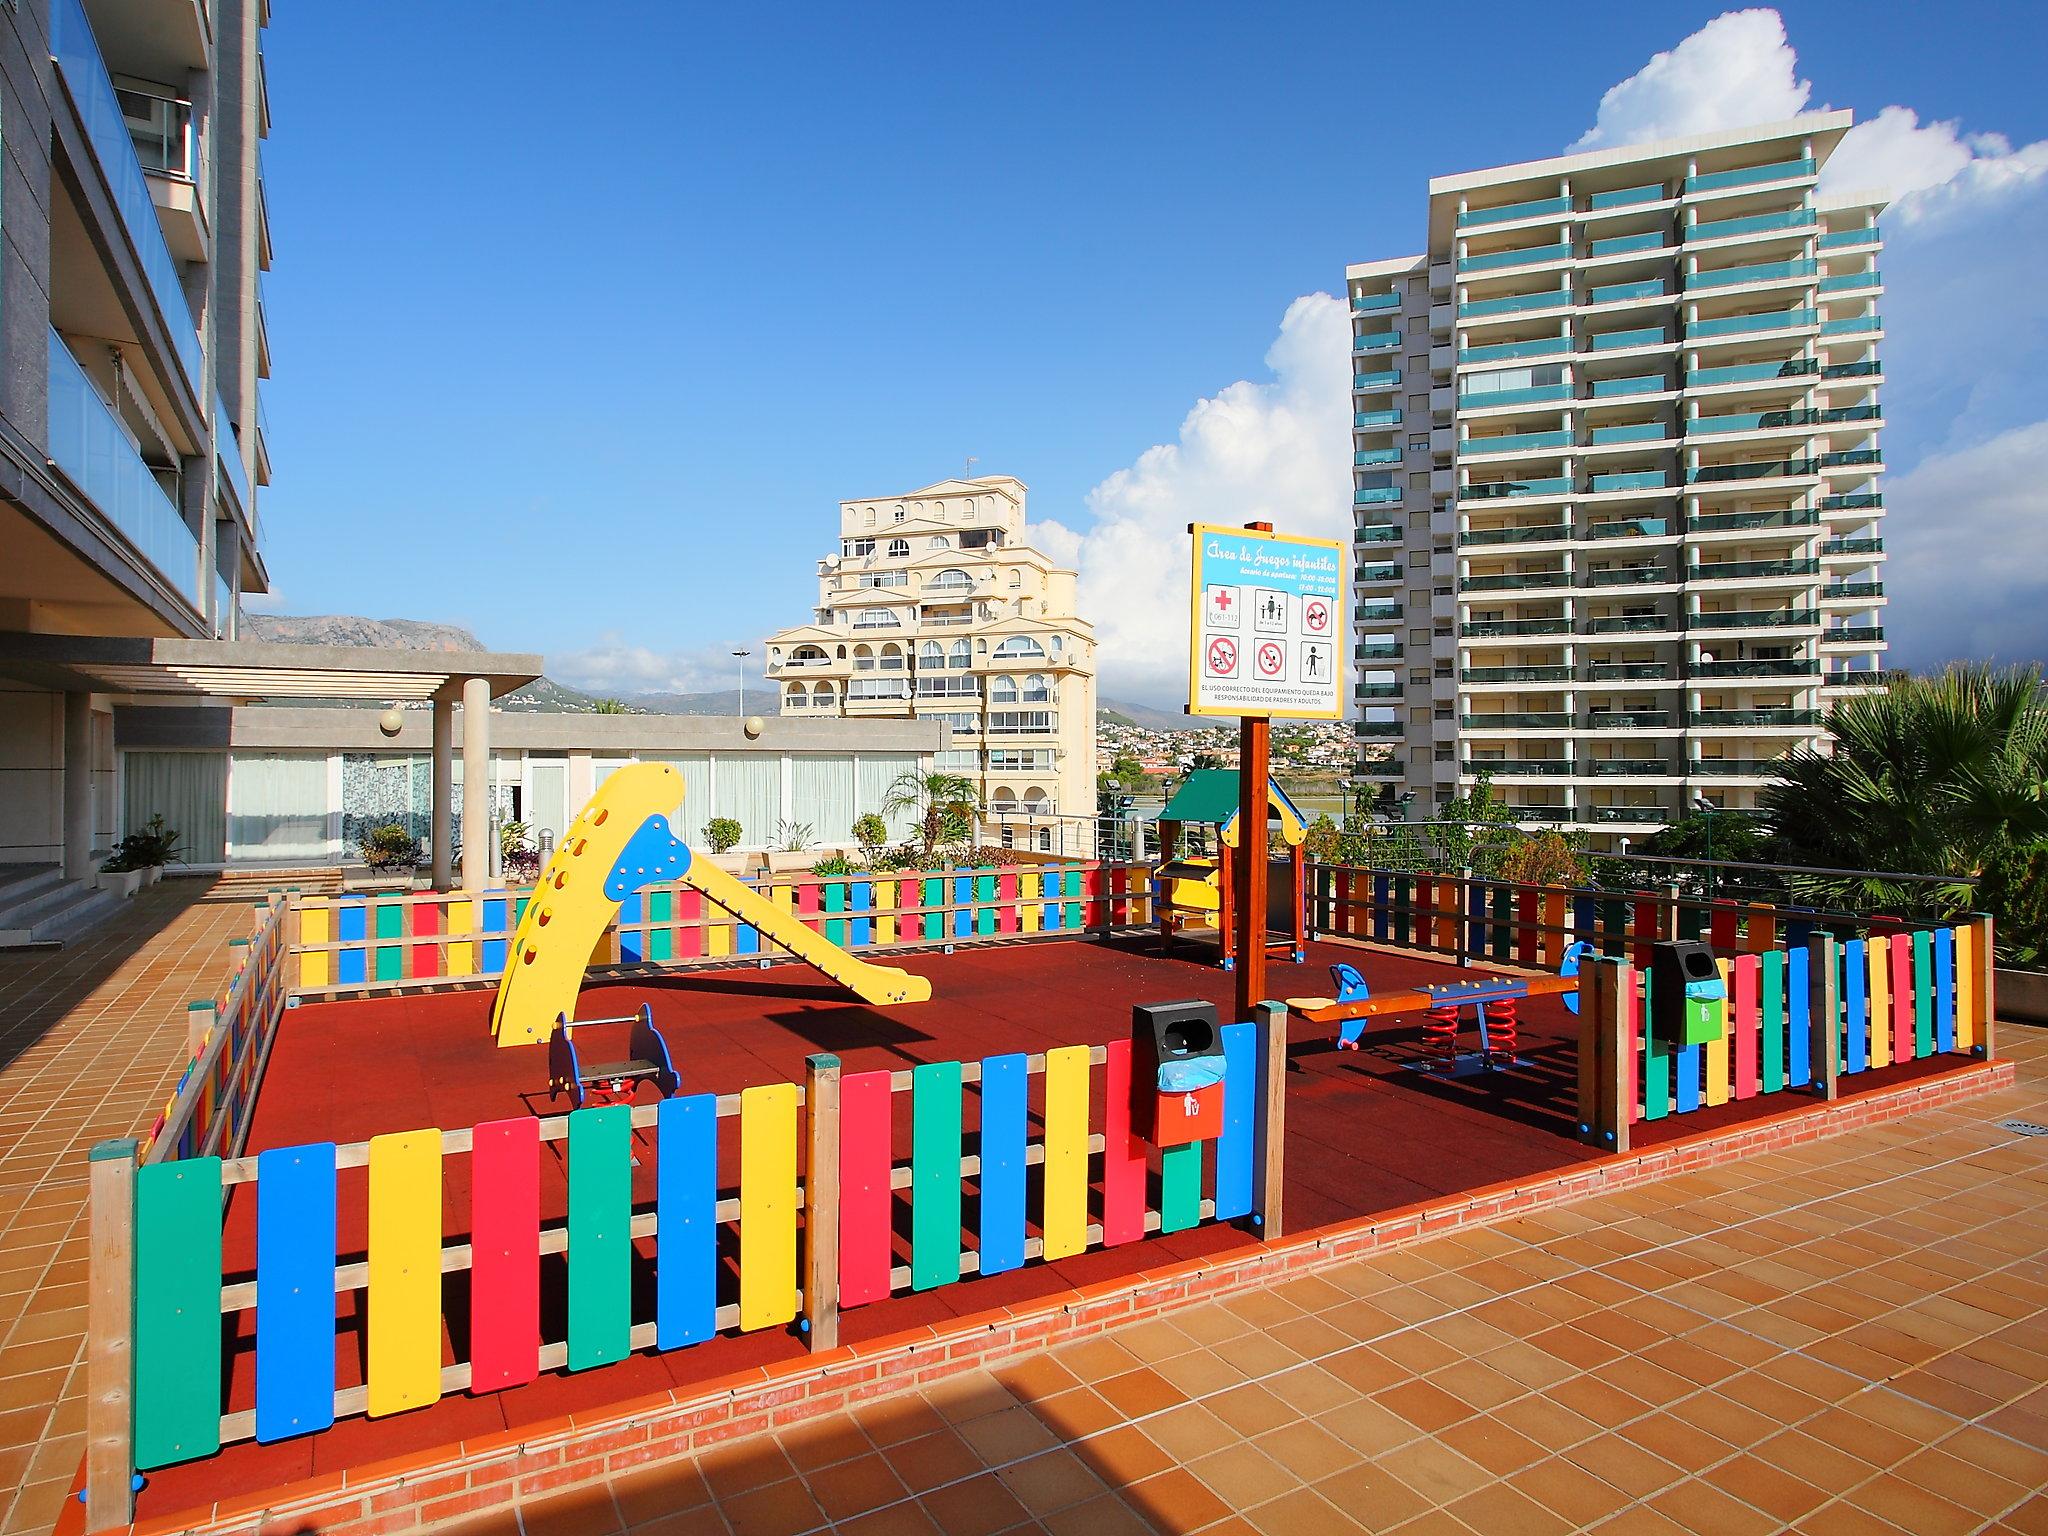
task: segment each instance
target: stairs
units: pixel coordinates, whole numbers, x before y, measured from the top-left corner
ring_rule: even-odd
[[[122,908],[124,899],[84,881],[66,882],[56,865],[0,865],[0,949],[59,945],[93,927]]]

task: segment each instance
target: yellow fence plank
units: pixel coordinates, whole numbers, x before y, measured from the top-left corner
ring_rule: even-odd
[[[466,976],[476,974],[478,969],[475,944],[469,942],[452,942],[447,945],[447,974],[451,976]],[[470,934],[476,932],[476,911],[474,902],[466,900],[450,900],[446,909],[446,931],[450,934]]]
[[[441,1340],[442,1155],[440,1130],[424,1129],[373,1137],[369,1143],[368,1414],[379,1416],[427,1406],[440,1398]]]
[[[1872,1068],[1890,1065],[1892,1058],[1892,1035],[1893,1025],[1889,992],[1890,978],[1889,939],[1874,935],[1866,943],[1866,955],[1868,972],[1869,1064]]]
[[[324,902],[303,899],[299,913],[299,943],[304,946],[324,945],[331,941],[331,910]],[[301,955],[300,986],[307,989],[332,985],[332,955],[330,951],[309,949]]]
[[[1954,959],[1955,1037],[1957,1050],[1974,1049],[1980,1004],[1978,999],[1981,963],[1977,950],[1979,930],[1971,923],[1954,927]]]
[[[796,1210],[797,1088],[792,1082],[747,1088],[741,1095],[740,1327],[745,1331],[786,1324],[795,1318],[798,1308],[797,1234]]]
[[[1086,1247],[1088,1180],[1088,1132],[1090,1053],[1087,1045],[1053,1049],[1046,1052],[1045,1089],[1043,1256],[1048,1262],[1081,1253]]]

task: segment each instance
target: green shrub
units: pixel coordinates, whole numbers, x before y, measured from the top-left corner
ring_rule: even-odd
[[[141,829],[126,834],[117,846],[116,851],[104,867],[110,872],[149,868],[174,862],[180,855],[179,833],[166,827],[161,813],[151,816]]]
[[[740,822],[728,817],[714,817],[705,824],[705,835],[714,853],[725,853],[737,846],[744,832]]]
[[[888,839],[887,825],[883,817],[874,813],[867,813],[857,818],[850,830],[869,863],[873,863]]]
[[[365,829],[359,836],[359,847],[365,862],[373,869],[409,869],[418,865],[421,845],[402,824],[388,823]]]
[[[812,873],[822,877],[841,877],[851,875],[858,872],[853,860],[842,854],[832,854],[814,861]]]

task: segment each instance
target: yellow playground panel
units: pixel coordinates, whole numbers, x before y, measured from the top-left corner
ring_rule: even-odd
[[[646,762],[627,765],[611,773],[564,833],[519,921],[494,1005],[491,1028],[500,1047],[544,1043],[552,1036],[558,1017],[572,1016],[591,956],[627,895],[654,884],[683,883],[698,889],[706,899],[869,1003],[884,1005],[923,1002],[931,997],[928,978],[860,960],[723,870],[699,858],[669,830],[668,813],[682,803],[683,777],[671,764]]]

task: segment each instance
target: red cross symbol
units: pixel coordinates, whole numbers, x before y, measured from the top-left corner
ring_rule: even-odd
[[[1217,606],[1227,612],[1232,604],[1232,598],[1229,591],[1225,590],[1220,591],[1216,599]]]

